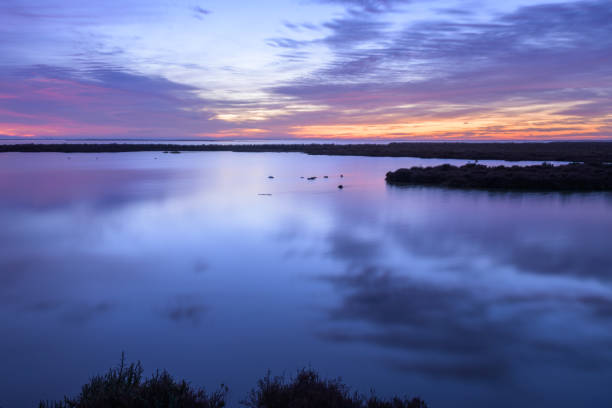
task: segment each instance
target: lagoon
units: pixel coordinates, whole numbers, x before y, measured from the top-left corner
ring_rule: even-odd
[[[236,404],[265,372],[293,374],[299,367],[312,366],[328,377],[341,376],[346,383],[365,393],[374,388],[379,395],[419,395],[433,407],[514,407],[528,402],[535,406],[611,406],[609,387],[612,377],[612,193],[509,193],[386,185],[385,172],[414,165],[465,164],[467,160],[304,155],[299,153],[190,152],[174,155],[154,151],[110,154],[2,153],[0,161],[0,407],[34,406],[40,400],[73,395],[89,377],[117,363],[123,350],[130,360],[141,360],[147,373],[164,367],[174,375],[210,389],[223,382],[230,387],[230,407]]]

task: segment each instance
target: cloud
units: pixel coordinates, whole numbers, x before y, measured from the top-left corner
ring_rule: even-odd
[[[393,11],[396,6],[406,4],[412,3],[412,0],[318,0],[322,3],[336,4],[345,6],[365,12],[370,13],[380,13]]]
[[[200,133],[219,129],[222,125],[214,119],[214,113],[209,110],[209,102],[198,97],[198,88],[170,81],[161,77],[140,75],[115,67],[97,64],[86,70],[79,70],[50,66],[37,66],[22,68],[0,68],[0,93],[8,96],[0,100],[0,133],[18,136],[28,135],[64,137],[69,136],[120,137],[167,137],[195,136]]]
[[[63,319],[66,321],[73,324],[84,324],[94,319],[111,311],[114,307],[114,305],[108,302],[101,302],[93,304],[83,304],[75,305],[68,311],[64,312]]]
[[[194,13],[195,18],[202,20],[204,16],[208,15],[212,12],[210,10],[202,8],[203,7],[197,6],[192,9]]]
[[[195,326],[199,325],[203,317],[209,308],[200,301],[197,296],[187,295],[180,296],[175,296],[162,312],[163,316],[177,323],[188,322]]]
[[[550,128],[556,122],[566,125],[567,115],[580,116],[589,129],[574,125],[567,128],[567,133],[609,136],[604,125],[606,114],[612,107],[612,73],[612,8],[609,1],[582,1],[578,2],[529,6],[485,21],[475,21],[467,14],[444,12],[435,19],[413,21],[404,25],[390,24],[385,15],[374,17],[350,14],[323,24],[329,33],[323,38],[309,41],[276,38],[276,46],[290,46],[295,52],[324,44],[331,53],[331,59],[313,73],[272,88],[271,92],[308,103],[328,106],[337,113],[336,122],[351,122],[355,116],[366,117],[371,112],[370,121],[423,120],[423,112],[434,117],[446,105],[473,109],[472,116],[478,117],[492,109],[499,112],[499,124],[518,133],[528,134],[529,130],[515,125],[503,109],[518,104],[536,107],[530,118],[523,117],[523,122],[540,118],[538,129]],[[536,108],[543,104],[556,104],[556,112]]]
[[[152,5],[140,0],[131,0],[120,8],[108,8],[104,3],[82,6],[82,2],[53,0],[27,5],[13,1],[0,5],[0,32],[5,40],[0,46],[5,62],[0,69],[0,136],[169,137],[253,137],[245,129],[261,129],[257,137],[279,137],[510,138],[583,138],[612,137],[609,114],[612,97],[612,51],[610,1],[581,1],[540,4],[514,9],[491,4],[441,2],[434,5],[419,1],[395,0],[313,0],[307,4],[309,20],[288,21],[285,15],[278,15],[279,29],[266,31],[227,24],[228,32],[220,36],[216,24],[198,24],[195,19],[209,18],[211,11],[203,6]],[[26,71],[44,79],[47,71],[56,75],[56,94],[35,92],[39,87],[49,91],[50,84],[23,76]],[[252,34],[256,40],[247,41],[256,54],[227,52]],[[183,22],[176,31],[165,28]],[[2,95],[18,96],[8,102]],[[207,41],[211,34],[220,41]],[[132,80],[135,87],[125,89]]]
[[[379,40],[384,37],[384,30],[387,25],[383,22],[360,17],[350,17],[346,18],[336,19],[322,25],[332,32],[322,41],[331,47],[340,50],[345,50],[358,45],[375,40]]]

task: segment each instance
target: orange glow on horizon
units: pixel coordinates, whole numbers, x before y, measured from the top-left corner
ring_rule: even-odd
[[[544,127],[537,129],[525,127],[513,126],[491,129],[485,127],[481,128],[475,127],[459,127],[427,126],[401,123],[397,124],[340,125],[318,125],[295,127],[289,132],[293,137],[307,139],[313,138],[334,139],[405,139],[409,138],[422,139],[487,139],[516,140],[536,138],[543,140],[552,139],[570,139],[591,138],[599,133],[599,127],[592,125],[582,125],[566,130],[548,130]]]
[[[364,139],[405,140],[409,139],[428,140],[549,140],[560,139],[573,140],[604,138],[608,139],[612,137],[610,126],[612,115],[586,118],[561,113],[582,104],[581,103],[563,104],[501,106],[488,111],[478,111],[470,115],[458,114],[470,110],[463,106],[441,106],[430,110],[427,116],[406,118],[388,117],[372,115],[352,117],[353,123],[318,123],[302,125],[280,124],[270,120],[260,127],[235,127],[208,132],[192,133],[184,136],[198,138],[238,139],[242,138],[279,139],[289,138],[304,139]],[[16,121],[0,123],[0,135],[15,137],[54,137],[59,138],[82,137],[105,137],[138,133],[140,137],[147,138],[147,129],[117,125],[86,124],[73,120],[54,117],[41,117],[30,114],[12,114]],[[47,122],[42,124],[17,123],[19,119],[29,122],[36,120]],[[150,129],[151,134],[160,137],[156,129]],[[0,115],[13,113],[0,110]],[[448,113],[448,117],[440,116]]]
[[[293,126],[289,132],[295,138],[345,138],[408,139],[412,138],[425,139],[492,139],[509,140],[532,139],[577,139],[612,136],[605,133],[607,117],[579,121],[576,117],[555,113],[568,106],[543,106],[508,107],[474,117],[430,118],[411,118],[405,121],[397,121],[389,123],[340,124]]]

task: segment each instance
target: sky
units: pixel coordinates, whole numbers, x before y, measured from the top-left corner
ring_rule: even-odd
[[[0,138],[251,139],[330,138],[408,140],[515,140],[612,139],[612,1],[451,0],[271,0],[249,1],[227,0],[1,0],[0,5]]]

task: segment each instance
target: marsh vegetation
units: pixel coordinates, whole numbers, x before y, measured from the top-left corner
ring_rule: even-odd
[[[431,185],[444,187],[490,189],[527,190],[544,191],[612,191],[612,165],[602,164],[588,164],[574,163],[556,166],[548,164],[525,166],[500,166],[490,167],[474,163],[470,163],[459,167],[447,164],[433,167],[413,167],[409,169],[400,169],[386,173],[386,181],[391,184]]]
[[[213,393],[207,393],[204,389],[193,386],[184,380],[176,380],[166,371],[157,371],[149,378],[142,377],[144,371],[140,362],[127,364],[123,355],[120,364],[103,375],[94,376],[88,383],[82,386],[81,391],[76,397],[65,397],[60,401],[41,401],[38,408],[221,408],[227,406],[228,387],[222,384]],[[272,377],[269,373],[257,382],[257,386],[251,390],[247,397],[239,402],[240,406],[251,408],[428,408],[420,398],[403,398],[381,399],[373,394],[366,396],[353,391],[339,379],[323,379],[314,369],[300,369],[294,377],[289,378],[282,376]]]

